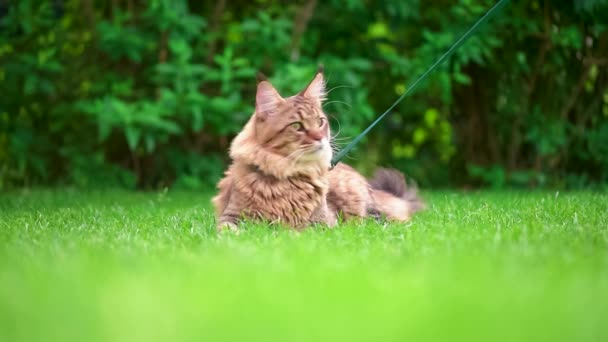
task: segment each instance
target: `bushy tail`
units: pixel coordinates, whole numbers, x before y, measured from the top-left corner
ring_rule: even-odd
[[[369,181],[376,208],[375,209],[385,215],[389,218],[403,221],[407,220],[416,212],[421,210],[425,207],[423,202],[418,195],[417,187],[413,186],[408,186],[402,173],[393,169],[378,169]]]

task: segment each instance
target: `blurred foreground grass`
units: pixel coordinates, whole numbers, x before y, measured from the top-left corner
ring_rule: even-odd
[[[249,226],[239,235],[216,235],[207,193],[133,193],[117,191],[91,192],[41,190],[0,195],[0,341],[98,341],[165,341],[188,340],[205,341],[238,340],[284,341],[339,340],[349,341],[416,340],[469,341],[473,340],[588,341],[608,340],[608,195],[591,193],[441,192],[424,194],[430,208],[406,225],[345,225],[333,230],[314,229],[299,233]]]

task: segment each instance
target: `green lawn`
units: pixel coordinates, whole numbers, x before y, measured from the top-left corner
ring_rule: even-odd
[[[430,207],[410,223],[384,226],[371,222],[364,225],[344,225],[332,230],[314,229],[299,233],[256,226],[247,226],[240,235],[215,234],[208,194],[184,193],[75,192],[65,190],[0,194],[0,341],[174,341],[178,340],[209,341],[233,340],[288,341],[342,340],[347,341],[474,341],[608,341],[608,194],[587,193],[447,192],[424,193]]]

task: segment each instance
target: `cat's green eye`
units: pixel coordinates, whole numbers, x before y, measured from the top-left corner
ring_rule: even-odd
[[[323,126],[323,125],[325,122],[325,118],[321,117],[318,119],[318,123],[319,127]]]
[[[304,129],[304,127],[302,123],[300,122],[294,122],[289,125],[294,129],[298,131],[303,131]]]

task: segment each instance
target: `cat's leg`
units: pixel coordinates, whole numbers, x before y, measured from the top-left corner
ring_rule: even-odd
[[[337,222],[337,218],[334,212],[329,209],[326,198],[324,198],[321,203],[312,214],[309,222],[313,224],[317,223],[324,224],[330,227],[336,226]]]
[[[212,200],[216,212],[217,226],[218,231],[238,231],[238,225],[242,215],[242,211],[244,206],[242,196],[239,192],[234,189],[232,174],[229,169],[225,174],[225,176],[218,184],[219,193]]]
[[[220,214],[218,218],[218,223],[217,225],[218,231],[230,230],[231,231],[238,231],[238,224],[241,218],[242,214],[242,207],[241,202],[238,195],[232,192],[226,202],[226,205],[224,209]]]
[[[217,230],[220,231],[228,230],[231,231],[238,231],[238,227],[240,216],[234,209],[230,207],[230,202],[224,211],[220,216],[218,220],[217,226]]]
[[[219,217],[225,210],[227,206],[231,196],[232,192],[232,179],[230,175],[230,171],[226,171],[224,178],[220,180],[217,186],[218,190],[218,194],[212,198],[212,203],[214,207],[215,211],[216,217]]]

